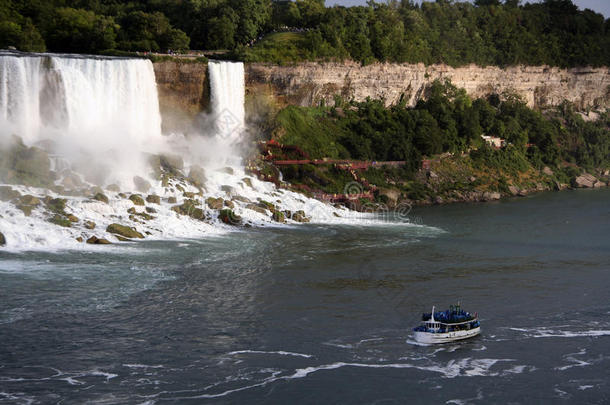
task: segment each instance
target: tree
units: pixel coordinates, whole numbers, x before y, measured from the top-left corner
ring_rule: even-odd
[[[114,48],[116,44],[115,40],[118,26],[111,17],[97,15],[91,11],[66,7],[62,7],[55,10],[51,19],[46,26],[46,38],[49,49],[60,52],[91,53],[96,53],[103,50]]]

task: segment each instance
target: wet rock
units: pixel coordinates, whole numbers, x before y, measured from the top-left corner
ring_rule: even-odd
[[[84,224],[85,228],[91,230],[95,229],[96,225],[96,223],[88,220],[89,221],[85,221]]]
[[[234,213],[231,209],[222,209],[219,213],[218,217],[223,223],[231,225],[240,225],[242,221],[242,218]]]
[[[76,238],[75,237],[76,241],[78,241],[80,243],[82,243],[84,240],[82,236],[80,236]]]
[[[108,198],[105,194],[101,193],[98,193],[93,196],[93,199],[98,201],[103,202],[107,204],[109,203],[109,199]]]
[[[137,191],[139,192],[146,193],[151,188],[151,184],[145,179],[139,176],[133,176],[133,181]]]
[[[161,200],[159,196],[155,195],[149,195],[146,197],[146,201],[149,203],[160,204]]]
[[[64,175],[64,177],[61,182],[65,189],[75,190],[76,189],[82,188],[86,185],[85,184],[81,179],[79,176],[72,172],[69,172]]]
[[[106,187],[106,188],[108,191],[115,192],[120,192],[120,187],[116,184],[111,184]]]
[[[157,212],[154,208],[150,207],[146,207],[145,209],[147,213],[151,213],[152,214],[157,213]]]
[[[245,177],[243,178],[242,179],[242,180],[248,187],[253,188],[252,183],[250,178]]]
[[[21,197],[21,194],[17,191],[12,189],[12,187],[8,186],[0,186],[0,200],[5,201],[9,201]]]
[[[131,242],[132,240],[119,235],[114,235],[117,239],[118,240],[122,242]]]
[[[112,244],[111,242],[106,239],[102,239],[95,237],[97,236],[93,236],[86,240],[87,245],[88,244],[96,244],[105,245]]]
[[[230,195],[234,193],[235,189],[231,186],[226,185],[222,185],[220,190]]]
[[[304,223],[309,222],[310,220],[307,216],[306,218],[305,212],[301,210],[300,210],[294,213],[293,214],[291,219],[297,222]]]
[[[224,206],[230,208],[230,209],[234,209],[235,208],[235,204],[231,201],[227,200],[224,201]]]
[[[184,168],[184,163],[182,158],[178,155],[167,154],[163,154],[159,156],[159,163],[162,169],[170,173],[175,175],[179,175]]]
[[[224,168],[217,170],[220,172],[225,173],[230,175],[234,175],[234,169],[230,167],[224,167]]]
[[[245,203],[250,203],[253,202],[249,199],[245,197],[238,195],[232,197],[232,200]]]
[[[134,204],[135,205],[144,206],[145,204],[144,200],[140,195],[136,194],[132,194],[129,198]]]
[[[277,211],[273,212],[273,220],[280,223],[285,223],[285,215],[283,212],[275,210]]]
[[[24,145],[21,139],[17,137],[13,137],[9,142],[10,144],[7,148],[0,150],[0,178],[7,182],[26,185],[29,186],[50,188],[53,184],[55,179],[54,174],[50,169],[50,160],[47,153],[43,150],[36,147],[28,147]]]
[[[185,192],[187,191],[183,192],[183,196],[189,199],[193,199],[195,198],[197,194],[193,192]]]
[[[120,235],[127,238],[143,238],[145,237],[134,228],[114,223],[107,227],[106,232]]]
[[[176,197],[172,196],[168,198],[168,203],[173,204],[177,203],[177,201]]]
[[[272,212],[276,211],[276,208],[274,204],[264,200],[260,199],[258,204],[257,204],[259,207],[267,209]]]
[[[192,165],[190,169],[188,177],[188,179],[191,183],[197,187],[203,187],[207,181],[207,179],[205,171],[202,167],[196,165]]]
[[[70,214],[65,217],[71,222],[74,223],[79,222],[79,218],[72,214]]]
[[[512,185],[507,187],[511,195],[515,196],[518,195],[520,190],[519,189],[517,186]]]
[[[0,232],[0,246],[5,246],[6,244],[6,239],[3,233]]]
[[[42,203],[38,198],[31,195],[24,195],[19,198],[16,207],[23,212],[25,216],[30,216],[32,211],[39,205]]]
[[[219,210],[223,208],[224,204],[224,200],[221,198],[216,198],[210,197],[206,199],[206,203],[210,209]]]
[[[245,206],[247,207],[244,208],[260,213],[264,215],[268,215],[268,212],[266,208],[260,207],[260,206],[256,204],[251,203]]]
[[[201,220],[205,219],[205,214],[203,210],[197,206],[199,204],[193,200],[187,200],[181,205],[175,206],[171,208],[174,211],[181,215],[189,216],[194,219]]]
[[[63,215],[65,214],[65,210],[67,201],[66,199],[58,198],[52,198],[48,197],[50,198],[45,198],[45,204],[47,209],[52,212]]]
[[[596,188],[606,187],[606,183],[601,181],[598,181],[594,183],[593,187]]]
[[[57,214],[47,220],[49,222],[59,226],[66,227],[71,227],[72,223],[69,219],[62,215],[58,214]]]

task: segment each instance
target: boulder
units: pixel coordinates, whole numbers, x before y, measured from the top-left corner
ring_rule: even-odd
[[[264,215],[268,215],[268,212],[266,208],[263,208],[258,205],[251,203],[245,206],[246,209],[249,209],[262,214]]]
[[[515,196],[519,194],[520,191],[518,187],[513,185],[509,186],[508,185],[508,189],[511,195]]]
[[[310,219],[306,217],[305,212],[301,210],[300,210],[294,213],[293,214],[291,220],[298,222],[305,223],[310,221]]]
[[[153,214],[158,212],[153,208],[151,207],[146,207],[145,210],[148,213]]]
[[[72,172],[69,172],[65,174],[63,180],[62,178],[61,184],[67,189],[73,190],[77,189],[82,188],[86,185],[85,184],[81,179],[79,176]]]
[[[224,200],[221,198],[216,198],[210,197],[206,199],[206,203],[209,207],[210,209],[219,210],[223,208],[224,204]]]
[[[135,205],[144,206],[145,204],[144,200],[140,195],[136,194],[132,194],[129,198],[134,204]]]
[[[177,201],[176,197],[172,196],[168,198],[168,203],[173,204],[177,203]]]
[[[139,176],[133,176],[133,181],[137,191],[139,192],[146,193],[151,188],[151,184],[145,179]]]
[[[96,225],[96,223],[92,221],[85,221],[84,224],[85,228],[91,230],[95,229]]]
[[[235,189],[231,186],[226,185],[222,185],[220,190],[230,195],[234,193]]]
[[[501,198],[501,194],[498,192],[484,192],[481,197],[482,200],[485,201],[489,201],[498,200]]]
[[[282,212],[277,210],[273,212],[273,220],[280,223],[285,223],[285,214]]]
[[[86,240],[87,245],[88,244],[102,244],[100,245],[112,244],[111,242],[106,239],[102,239],[95,237],[97,236],[93,236]]]
[[[79,221],[79,218],[72,214],[67,215],[66,217],[70,222],[75,223]]]
[[[106,232],[117,234],[124,237],[129,238],[143,238],[145,237],[134,228],[129,227],[114,223],[107,227]]]
[[[106,188],[108,191],[115,192],[120,192],[120,187],[116,184],[111,184],[106,187]]]
[[[601,181],[596,181],[598,182],[595,182],[593,186],[594,188],[598,188],[605,187],[606,185],[606,183]]]
[[[66,199],[58,198],[53,198],[47,197],[44,201],[47,209],[52,212],[59,215],[65,215],[65,209],[67,200]]]
[[[21,197],[21,194],[17,191],[12,189],[12,187],[8,186],[0,186],[0,200],[5,201],[9,201]]]
[[[163,154],[159,156],[159,162],[162,169],[173,174],[181,174],[181,172],[184,168],[184,163],[182,158],[178,155],[167,154]]]
[[[192,165],[190,169],[188,177],[188,179],[191,183],[197,187],[203,187],[207,181],[207,179],[205,171],[202,167],[196,165]]]
[[[379,195],[385,197],[385,199],[391,207],[392,206],[396,206],[400,197],[400,191],[395,189],[389,188],[383,188],[379,189]]]
[[[160,204],[161,200],[159,196],[155,195],[149,195],[146,197],[146,201],[149,203]]]
[[[253,188],[252,183],[250,178],[245,177],[243,178],[242,179],[242,180],[248,187]]]
[[[181,215],[189,216],[194,219],[201,220],[205,219],[205,214],[203,210],[197,207],[198,203],[193,200],[186,200],[182,205],[178,205],[171,208],[174,211]]]
[[[573,181],[573,186],[579,188],[593,188],[595,183],[597,182],[597,179],[592,175],[588,173],[585,173],[581,175],[576,177]]]
[[[93,199],[98,201],[103,202],[107,204],[109,203],[109,199],[108,198],[105,194],[101,193],[98,193],[93,196]]]
[[[238,195],[236,196],[232,196],[232,200],[241,202],[245,203],[249,203],[253,202],[249,199],[245,197]]]
[[[230,209],[234,209],[235,208],[235,204],[231,201],[227,200],[224,201],[224,206],[230,208]]]
[[[218,217],[223,223],[231,225],[240,225],[242,221],[242,218],[237,215],[230,209],[222,209],[219,213]]]
[[[62,215],[58,214],[57,214],[52,217],[48,219],[49,222],[59,226],[65,227],[69,227],[68,228],[72,226],[72,222],[69,219]]]
[[[0,232],[0,246],[2,246],[6,245],[6,239],[3,233]]]
[[[230,167],[225,167],[220,169],[217,171],[231,175],[234,175],[234,169]]]

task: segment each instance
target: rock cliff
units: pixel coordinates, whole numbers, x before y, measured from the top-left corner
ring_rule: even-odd
[[[160,108],[163,119],[163,132],[182,131],[187,128],[195,114],[207,108],[209,100],[209,86],[207,80],[207,64],[173,61],[153,63],[159,97]]]
[[[445,65],[375,64],[365,66],[352,62],[339,63],[303,63],[292,66],[282,66],[258,63],[246,65],[246,83],[249,91],[259,93],[263,91],[274,96],[281,103],[307,106],[316,105],[323,101],[328,105],[334,104],[334,95],[339,94],[345,99],[361,101],[369,97],[374,99],[383,98],[388,105],[396,103],[403,94],[409,105],[414,105],[424,94],[424,88],[436,79],[450,79],[458,88],[465,88],[469,95],[475,98],[490,94],[511,91],[520,94],[531,107],[544,107],[559,104],[566,99],[574,103],[579,109],[610,106],[610,70],[606,68],[582,68],[564,69],[542,66],[527,67],[519,66],[506,68],[469,66],[454,68]]]

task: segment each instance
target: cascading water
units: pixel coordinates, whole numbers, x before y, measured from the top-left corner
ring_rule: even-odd
[[[133,59],[80,57],[63,55],[21,54],[0,52],[0,139],[7,139],[13,134],[21,137],[26,144],[31,145],[44,140],[53,140],[54,151],[63,156],[80,168],[85,167],[96,173],[104,173],[104,176],[89,176],[101,182],[118,182],[128,186],[135,172],[143,171],[144,163],[140,152],[154,150],[157,144],[161,142],[161,121],[154,72],[150,61]]]
[[[243,63],[239,62],[228,62],[210,61],[208,68],[210,77],[211,99],[212,110],[214,121],[214,127],[218,133],[215,135],[220,137],[229,143],[234,143],[239,141],[244,130],[245,122],[245,112],[244,101],[245,91],[244,68]]]
[[[0,53],[0,117],[4,128],[19,134],[28,144],[47,138],[51,135],[69,137],[85,146],[104,147],[111,148],[129,143],[143,144],[161,136],[161,120],[154,74],[151,62],[146,60],[107,58],[88,58],[33,54],[16,57],[13,53]],[[3,130],[1,135],[6,136],[7,131]]]

